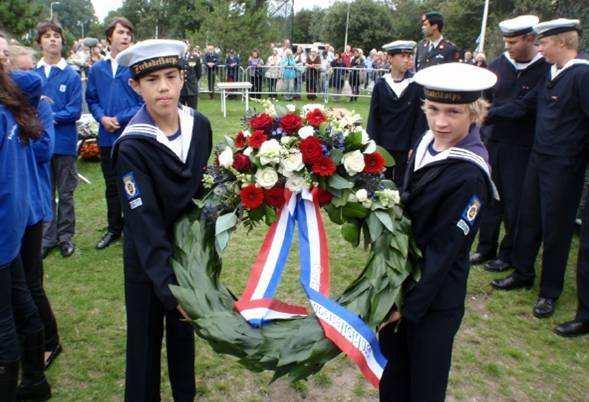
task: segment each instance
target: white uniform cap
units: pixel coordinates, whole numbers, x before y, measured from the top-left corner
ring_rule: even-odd
[[[542,37],[555,35],[561,33],[570,31],[574,31],[581,32],[580,21],[577,19],[572,19],[560,18],[558,19],[552,20],[540,23],[534,26],[534,30],[538,37]]]
[[[423,86],[426,99],[437,102],[455,104],[464,104],[474,102],[482,95],[482,91],[495,85],[497,80],[497,76],[489,70],[479,67],[464,63],[446,63],[429,67],[419,71],[415,74],[414,79],[417,83]]]
[[[129,67],[132,74],[135,78],[143,76],[151,72],[165,68],[175,67],[179,68],[183,68],[183,58],[187,50],[187,46],[185,42],[175,40],[151,39],[139,42],[123,51],[117,55],[116,60],[118,64]]]
[[[403,53],[412,53],[416,45],[416,42],[408,40],[397,40],[382,46],[383,50],[390,54]]]
[[[539,17],[532,15],[524,15],[511,19],[505,20],[499,23],[499,27],[503,36],[506,37],[513,37],[522,35],[530,33],[533,33],[534,26],[539,23]]]

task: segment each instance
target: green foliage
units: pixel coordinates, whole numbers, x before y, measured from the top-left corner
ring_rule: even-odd
[[[41,6],[33,2],[28,2],[20,0],[3,0],[0,4],[0,28],[16,38],[19,39],[24,35],[34,29],[41,14],[42,10]]]
[[[98,23],[93,5],[91,0],[60,0],[58,4],[53,4],[53,16],[72,37],[74,40],[82,37],[82,23],[84,26],[84,34],[88,37],[89,30],[93,25]],[[49,19],[50,13],[50,8],[51,0],[38,0],[43,7],[43,18]]]

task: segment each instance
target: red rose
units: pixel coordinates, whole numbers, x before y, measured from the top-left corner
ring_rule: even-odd
[[[284,194],[284,187],[274,187],[268,190],[264,190],[264,199],[266,203],[276,208],[280,208],[284,205],[285,201]]]
[[[235,154],[234,157],[233,167],[239,172],[245,172],[249,170],[251,166],[251,163],[249,157],[243,154]]]
[[[323,206],[331,202],[333,195],[328,191],[319,187],[317,190],[316,196],[320,206]]]
[[[365,164],[364,172],[369,173],[377,174],[383,172],[385,168],[385,160],[383,156],[377,152],[369,154],[364,154],[364,158]]]
[[[265,113],[263,113],[253,117],[250,121],[250,125],[253,130],[260,130],[265,131],[271,129],[273,122],[273,120],[271,116]]]
[[[246,146],[247,144],[247,139],[243,132],[241,130],[237,135],[234,141],[236,148],[242,148]]]
[[[249,146],[255,149],[259,149],[263,142],[267,140],[267,136],[264,132],[260,130],[256,130],[248,137],[247,141]]]
[[[262,205],[264,198],[264,194],[262,189],[257,187],[253,184],[242,188],[240,192],[240,198],[243,205],[248,209],[255,209]]]
[[[323,122],[328,121],[326,117],[320,109],[315,109],[307,113],[306,118],[308,123],[317,129]]]
[[[304,162],[308,164],[312,164],[316,162],[323,157],[323,151],[322,146],[320,140],[313,136],[309,136],[301,141],[299,145],[300,150],[303,156]]]
[[[302,120],[297,114],[289,113],[282,117],[280,123],[280,127],[284,129],[287,134],[293,134],[297,132],[302,126]]]
[[[327,177],[332,176],[336,170],[336,166],[331,158],[327,157],[328,156],[323,156],[316,161],[312,166],[312,172],[320,176]]]

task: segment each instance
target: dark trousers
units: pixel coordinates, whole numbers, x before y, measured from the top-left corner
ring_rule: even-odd
[[[532,151],[525,177],[520,210],[515,231],[514,246],[512,255],[516,278],[524,280],[533,280],[535,276],[534,263],[541,244],[543,244],[542,269],[540,288],[540,297],[558,298],[562,292],[565,272],[572,237],[575,225],[574,221],[582,190],[586,161],[585,155],[574,157],[565,157],[545,155]]]
[[[254,98],[261,98],[262,86],[262,76],[258,75],[252,75],[254,76],[250,76],[250,81],[252,84],[252,91],[251,89],[252,94],[251,97]]]
[[[212,97],[213,92],[214,94],[215,78],[215,68],[211,68],[207,67],[207,71],[208,87],[209,93]]]
[[[180,103],[181,103],[192,108],[192,109],[197,110],[198,100],[198,95],[186,95],[180,97]]]
[[[20,256],[18,256],[8,264],[0,267],[0,361],[7,362],[11,362],[19,360],[21,356],[20,338],[40,332],[43,328],[38,312],[27,285]]]
[[[125,398],[126,402],[147,401],[160,401],[160,391],[161,349],[165,319],[168,370],[174,401],[193,401],[196,394],[194,365],[195,353],[194,332],[191,324],[180,321],[180,314],[175,310],[166,312],[154,291],[151,283],[133,283],[127,282],[125,286],[127,325],[126,378]]]
[[[379,336],[383,351],[389,360],[380,381],[379,391],[380,401],[401,402],[443,402],[445,398],[448,379],[451,363],[453,340],[460,326],[464,312],[463,308],[440,311],[431,311],[417,324],[401,319],[398,330],[395,334],[390,325],[380,332]]]
[[[589,205],[586,204],[583,210],[581,231],[577,270],[577,287],[578,305],[576,317],[576,320],[589,321]]]
[[[21,249],[22,262],[25,278],[33,300],[38,310],[39,315],[44,328],[45,350],[53,350],[58,346],[59,342],[58,330],[56,320],[47,296],[44,290],[43,283],[44,278],[43,261],[41,250],[43,230],[43,222],[41,221],[36,224],[27,227],[22,240]]]
[[[531,150],[527,147],[488,141],[486,145],[489,153],[490,162],[492,169],[492,178],[497,187],[500,197],[500,201],[492,199],[486,208],[482,211],[479,233],[479,242],[477,248],[477,252],[490,258],[497,257],[507,263],[512,264],[513,234],[516,223],[522,192],[522,188]],[[498,247],[501,221],[505,224],[505,234]]]
[[[396,185],[399,190],[402,186],[405,173],[407,165],[408,157],[408,151],[396,151],[387,149],[388,152],[393,156],[395,163],[394,167],[389,167],[385,172],[385,177],[392,180]]]
[[[52,200],[53,218],[51,222],[46,222],[44,228],[43,247],[53,247],[62,242],[71,240],[75,232],[74,190],[77,186],[78,182],[76,163],[76,157],[69,155],[54,155],[51,162],[52,174]],[[56,204],[55,198],[56,192],[58,197],[58,201]]]
[[[116,170],[111,155],[112,147],[100,147],[101,168],[105,182],[105,195],[107,206],[107,211],[108,231],[115,234],[119,234],[122,232],[123,224],[122,210],[118,187]]]

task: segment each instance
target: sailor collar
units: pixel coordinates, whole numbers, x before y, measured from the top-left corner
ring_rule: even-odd
[[[143,106],[137,113],[126,127],[121,135],[116,141],[117,143],[129,137],[141,137],[154,140],[167,146],[170,143],[167,137],[160,128],[156,126],[152,118],[149,114],[144,104]],[[183,105],[178,108],[182,146],[183,151],[181,155],[177,155],[184,164],[187,158],[188,152],[191,144],[194,121],[194,111],[190,108]]]
[[[555,63],[551,67],[550,73],[551,79],[552,80],[553,80],[559,76],[562,72],[571,67],[578,64],[582,64],[589,65],[589,61],[581,59],[571,59],[561,68],[559,70]]]
[[[493,197],[499,201],[499,196],[498,191],[491,177],[491,174],[489,166],[483,157],[467,149],[459,147],[452,147],[437,154],[426,158],[426,154],[428,151],[428,147],[434,139],[433,131],[428,130],[423,136],[415,152],[414,167],[414,171],[421,169],[434,163],[449,160],[463,160],[474,164],[480,168],[484,173],[492,189]]]
[[[529,67],[536,63],[539,60],[543,59],[543,58],[542,54],[538,52],[530,61],[526,63],[522,63],[518,62],[509,56],[509,54],[507,51],[502,55],[512,64],[516,71],[521,71],[525,70]]]
[[[413,77],[404,78],[402,81],[396,82],[395,82],[390,73],[383,74],[383,78],[390,88],[396,94],[399,99],[403,93],[408,86],[413,82]],[[395,88],[399,89],[400,88],[401,90],[398,94]],[[399,85],[401,84],[402,82],[404,86]]]

